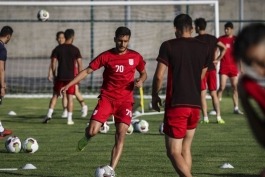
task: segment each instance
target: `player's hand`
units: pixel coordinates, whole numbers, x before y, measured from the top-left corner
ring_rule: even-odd
[[[215,66],[216,67],[219,61],[218,60],[214,60],[213,63]]]
[[[160,112],[160,107],[158,106],[162,106],[162,102],[160,97],[157,95],[152,95],[152,109],[156,111]]]
[[[68,90],[69,87],[67,86],[65,86],[61,88],[60,93],[60,97],[62,98],[63,97],[63,93]]]
[[[138,79],[135,79],[135,85],[136,87],[141,88],[143,85],[143,83],[141,79],[140,78],[136,78]]]
[[[0,96],[3,97],[4,97],[5,93],[5,87],[1,87]]]
[[[52,82],[53,81],[53,77],[49,75],[48,78],[48,80]]]

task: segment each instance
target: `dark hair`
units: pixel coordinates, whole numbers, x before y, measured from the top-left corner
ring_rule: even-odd
[[[192,19],[189,15],[185,14],[181,14],[177,16],[176,16],[174,20],[174,27],[175,27],[181,31],[182,33],[185,30],[191,30],[192,28]]]
[[[121,35],[122,36],[129,36],[130,37],[131,36],[131,32],[129,28],[125,27],[118,27],[115,32],[115,37],[117,37]]]
[[[251,59],[248,59],[246,55],[246,52],[247,50],[250,46],[258,44],[264,40],[265,40],[265,25],[261,23],[253,23],[255,24],[251,24],[243,28],[244,29],[240,32],[239,33],[234,44],[234,50],[233,52],[235,60],[240,60],[241,58],[243,62],[249,65],[251,64]]]
[[[65,33],[62,31],[58,31],[56,34],[56,41],[62,33],[63,34]]]
[[[5,26],[1,29],[0,36],[3,37],[4,37],[8,35],[12,35],[13,33],[13,29],[9,26]]]
[[[68,40],[72,37],[74,36],[74,30],[72,29],[67,29],[64,33],[66,41],[67,40]]]
[[[194,23],[197,28],[198,26],[200,30],[205,30],[207,25],[207,23],[205,19],[203,18],[198,18],[196,19],[195,19]]]
[[[234,27],[232,22],[228,22],[224,25],[225,29],[227,28],[229,28],[233,29]]]

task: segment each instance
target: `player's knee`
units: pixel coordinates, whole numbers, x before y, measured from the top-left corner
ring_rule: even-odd
[[[85,132],[85,134],[88,139],[94,136],[98,133],[98,129],[97,131],[95,127],[86,127]]]

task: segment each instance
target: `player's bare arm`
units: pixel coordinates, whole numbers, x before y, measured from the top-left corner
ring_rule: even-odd
[[[201,78],[202,81],[203,79],[204,78],[206,73],[208,69],[208,67],[206,67],[202,69]]]
[[[52,69],[52,59],[49,66],[48,79],[50,81],[54,80],[53,79],[53,75],[52,72],[53,74]]]
[[[69,83],[64,87],[63,86],[60,92],[61,92],[61,93],[67,90],[68,90],[69,87],[81,81],[82,80],[88,75],[94,71],[89,67],[88,67],[82,71]]]
[[[221,42],[219,41],[217,44],[217,46],[219,50],[219,56],[213,61],[216,66],[218,62],[222,59],[225,54],[227,49],[225,45]]]
[[[244,74],[243,65],[242,64],[242,60],[240,60],[239,63],[239,68],[240,74]]]
[[[152,89],[152,108],[157,111],[160,112],[160,108],[158,107],[161,106],[162,106],[161,98],[158,95],[158,93],[162,87],[163,79],[165,72],[167,68],[168,67],[164,64],[160,62],[158,62],[156,70],[153,78]],[[158,105],[159,103],[159,106]]]
[[[136,81],[135,84],[136,87],[140,88],[144,85],[143,84],[147,78],[147,74],[145,68],[143,71],[139,72],[140,76],[140,77],[135,80]]]
[[[4,68],[4,61],[2,60],[0,60],[0,83],[1,89],[0,87],[1,91],[0,92],[2,97],[4,97],[5,93],[5,86],[6,88],[4,77],[5,79],[5,75],[4,71],[5,73]]]
[[[56,70],[57,58],[52,58],[51,63],[51,67],[53,79],[55,79],[56,75]]]
[[[77,61],[78,68],[78,72],[79,74],[82,70],[82,62],[81,58],[78,58]]]

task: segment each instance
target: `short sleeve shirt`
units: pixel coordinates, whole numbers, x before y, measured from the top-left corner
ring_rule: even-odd
[[[101,95],[113,99],[120,101],[130,102],[134,103],[133,102],[134,76],[136,71],[140,72],[145,69],[145,62],[142,57],[138,52],[128,49],[125,54],[120,55],[116,53],[114,48],[100,54],[89,64],[90,69],[96,70],[104,66],[103,79],[103,83],[101,89]]]
[[[52,54],[51,58],[55,58],[58,60],[57,79],[57,80],[62,81],[68,81],[72,80],[75,76],[75,65],[78,58],[82,58],[81,54],[78,48],[71,44],[63,44],[58,46],[57,46],[52,53]]]
[[[207,34],[202,34],[204,35],[199,35],[195,37],[195,38],[200,40],[208,44],[209,48],[209,56],[212,62],[210,62],[208,67],[208,71],[216,70],[216,68],[213,62],[215,59],[215,54],[217,46],[218,40],[215,36]]]
[[[5,62],[4,63],[4,65],[7,59],[7,51],[5,47],[3,42],[1,40],[0,43],[0,60]]]
[[[194,38],[177,38],[162,43],[160,48],[158,58],[157,56],[157,61],[162,63],[168,66],[167,88],[166,99],[166,105],[170,105],[174,107],[187,107],[200,108],[201,102],[201,77],[202,69],[208,66],[210,62],[209,53],[209,48],[206,43],[201,41]]]

